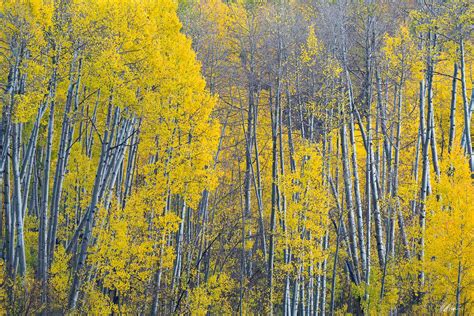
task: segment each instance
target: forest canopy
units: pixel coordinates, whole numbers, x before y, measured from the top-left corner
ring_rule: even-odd
[[[52,314],[241,315],[443,314],[470,315],[474,310],[474,129],[473,42],[474,6],[470,0],[427,1],[179,0],[0,0],[0,315]]]

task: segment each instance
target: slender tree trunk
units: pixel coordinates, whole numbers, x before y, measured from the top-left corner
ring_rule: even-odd
[[[56,242],[56,235],[58,218],[59,204],[62,193],[62,186],[67,166],[68,157],[70,152],[69,145],[69,138],[72,137],[71,132],[70,113],[74,98],[74,85],[78,86],[79,84],[81,67],[82,62],[80,59],[77,68],[77,79],[74,78],[73,71],[75,66],[77,55],[76,53],[71,65],[70,82],[67,94],[65,109],[62,122],[62,130],[60,138],[60,142],[53,187],[53,194],[51,198],[50,221],[50,226],[48,239],[49,243],[48,247],[49,265],[51,265],[54,257],[54,253]],[[47,155],[51,156],[51,148],[48,141],[48,145]],[[51,141],[53,135],[51,130]],[[49,176],[49,166],[48,169],[48,178]],[[46,176],[46,167],[45,169],[45,178]],[[48,133],[48,139],[49,141],[49,131]],[[76,93],[78,91],[76,87]]]
[[[263,209],[263,192],[261,182],[261,173],[260,166],[259,149],[257,139],[257,134],[258,112],[258,100],[254,107],[254,116],[253,123],[254,121],[253,132],[253,141],[255,154],[256,172],[253,171],[253,166],[252,169],[253,177],[255,186],[255,190],[258,204],[259,218],[260,235],[261,241],[262,246],[263,258],[267,258],[267,248],[266,244],[265,231]]]
[[[91,237],[95,212],[100,199],[99,195],[101,188],[103,175],[105,171],[106,158],[109,139],[109,132],[112,108],[112,97],[110,97],[107,116],[105,132],[102,141],[102,147],[99,162],[92,193],[91,200],[87,214],[84,232],[79,255],[73,273],[73,277],[69,297],[68,308],[72,310],[76,308],[80,286],[82,282],[82,278],[81,274],[85,266],[87,254],[87,250]]]
[[[363,222],[363,217],[362,204],[360,190],[358,167],[356,148],[354,127],[353,106],[352,90],[350,87],[349,92],[349,101],[351,105],[351,109],[349,117],[350,139],[352,151],[352,169],[354,185],[354,190],[355,202],[357,218],[357,229],[359,245],[359,250],[361,255],[362,275],[362,279],[366,278],[365,277],[366,265],[366,257],[365,240]]]
[[[395,200],[392,206],[396,210],[393,214],[393,218],[396,215],[398,219],[398,223],[400,231],[400,235],[404,249],[406,259],[409,257],[409,247],[407,237],[405,230],[404,220],[402,211],[400,207],[399,196],[398,198],[399,179],[398,174],[399,170],[400,158],[401,136],[402,116],[402,104],[403,85],[404,83],[403,78],[400,81],[397,114],[397,121],[396,140],[393,171],[392,182],[391,189],[392,187],[392,198]],[[393,222],[392,220],[390,237],[391,243],[391,248],[390,246],[391,255],[394,256],[395,254],[395,231]]]
[[[468,156],[471,172],[474,172],[474,157],[472,145],[471,134],[471,122],[470,124],[471,116],[467,97],[465,73],[464,41],[462,37],[459,44],[460,56],[460,63],[462,91],[463,102],[464,116],[464,146]]]
[[[454,67],[452,83],[451,97],[450,116],[449,138],[448,147],[448,153],[451,153],[455,136],[456,123],[455,121],[456,111],[457,81],[457,77],[458,67],[457,63],[454,63]]]
[[[456,295],[456,302],[455,315],[458,316],[459,316],[460,303],[461,289],[461,274],[462,270],[461,265],[461,261],[459,261],[458,264],[457,278]]]
[[[19,153],[20,147],[19,140],[19,123],[15,123],[13,127],[13,133],[12,137],[13,141],[12,146],[12,161],[14,184],[14,189],[13,196],[14,198],[13,205],[15,209],[16,225],[16,238],[17,248],[16,253],[19,264],[19,273],[21,277],[24,277],[26,273],[26,258],[25,254],[24,231],[24,220],[22,212],[22,202],[21,185],[19,167]]]
[[[422,262],[424,259],[424,242],[425,220],[426,212],[425,207],[425,203],[428,192],[429,182],[429,161],[428,150],[430,139],[429,132],[431,131],[427,128],[425,128],[424,121],[424,81],[420,81],[420,126],[422,138],[422,179],[420,195],[419,212],[419,220],[420,224],[421,236],[419,240],[419,245],[418,260]],[[424,283],[424,272],[422,267],[419,276],[420,287],[423,287]]]
[[[339,225],[338,226],[336,230],[336,247],[334,255],[333,266],[332,276],[331,283],[331,288],[330,309],[330,315],[334,315],[335,307],[335,288],[336,284],[337,268],[338,258],[340,243],[340,235],[342,234],[341,230],[342,224],[342,216],[341,216]]]
[[[278,208],[278,189],[277,185],[278,179],[278,154],[277,152],[278,148],[277,144],[278,130],[278,116],[279,110],[276,103],[275,106],[271,106],[272,130],[272,191],[271,195],[272,199],[271,213],[270,224],[270,238],[268,266],[269,275],[268,280],[270,295],[270,313],[273,314],[273,306],[272,302],[273,296],[274,252],[275,244],[276,220],[276,215]],[[270,92],[270,105],[272,102],[272,96]]]
[[[353,264],[354,268],[354,272],[356,279],[356,285],[359,281],[359,275],[358,268],[359,264],[357,248],[356,227],[355,229],[354,212],[352,198],[352,188],[348,153],[347,142],[346,127],[346,123],[343,122],[341,128],[340,132],[341,138],[341,156],[343,168],[343,174],[345,190],[346,204],[348,212],[349,234],[349,242],[352,255],[351,257]],[[345,115],[342,112],[341,115]]]

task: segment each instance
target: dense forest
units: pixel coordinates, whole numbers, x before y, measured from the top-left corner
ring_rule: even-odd
[[[474,313],[474,167],[472,115],[474,111],[473,66],[474,5],[470,0],[381,1],[369,0],[0,0],[0,314],[185,315],[399,315],[443,314],[468,315]]]

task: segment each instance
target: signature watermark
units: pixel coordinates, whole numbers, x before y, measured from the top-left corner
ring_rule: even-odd
[[[440,308],[440,312],[445,313],[454,312],[456,310],[456,306],[454,304],[450,303],[445,303],[447,304],[443,304]]]

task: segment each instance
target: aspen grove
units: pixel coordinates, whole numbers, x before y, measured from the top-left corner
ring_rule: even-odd
[[[471,0],[414,0],[392,1],[360,0],[0,0],[0,315],[346,315],[471,315],[474,311],[474,135],[472,116],[474,112],[474,6]]]

